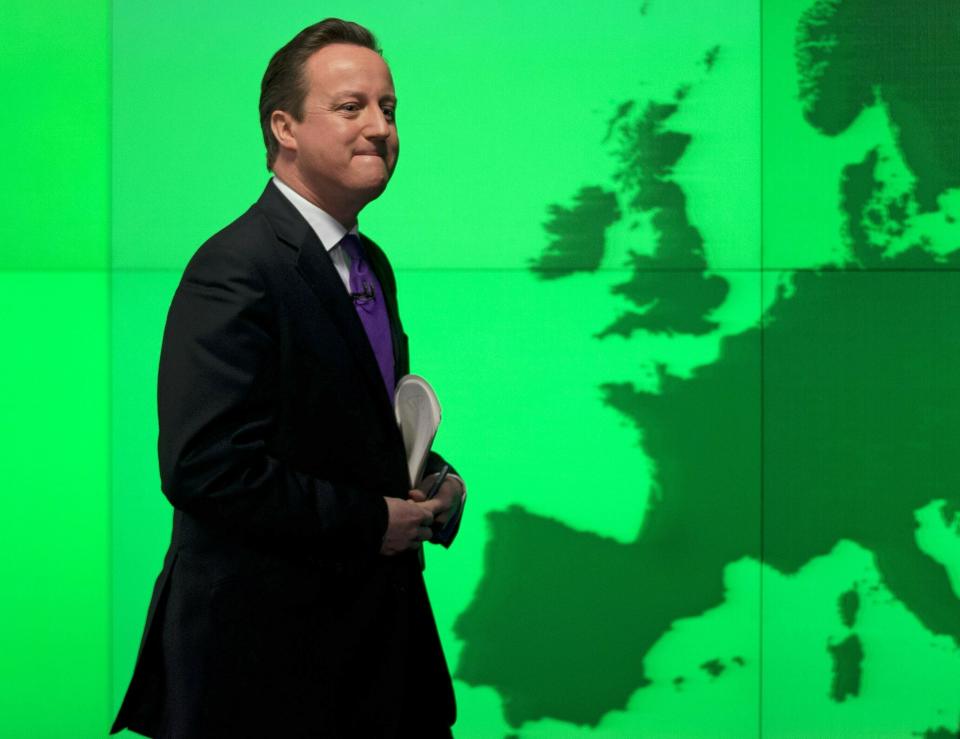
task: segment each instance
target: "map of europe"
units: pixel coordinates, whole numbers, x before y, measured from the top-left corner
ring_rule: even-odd
[[[652,463],[653,491],[635,540],[625,543],[531,512],[521,502],[488,515],[483,579],[453,628],[464,646],[454,676],[465,684],[495,689],[507,723],[520,735],[531,722],[556,721],[586,735],[656,684],[647,663],[658,642],[685,622],[721,607],[730,593],[725,573],[742,562],[756,563],[758,608],[756,653],[731,652],[722,642],[696,660],[701,678],[718,687],[755,663],[761,689],[777,646],[764,643],[791,614],[776,606],[774,583],[814,572],[820,560],[840,550],[859,552],[871,574],[851,578],[836,591],[813,591],[837,617],[833,636],[822,643],[824,711],[851,711],[873,691],[883,693],[895,661],[862,634],[879,632],[868,615],[875,602],[894,603],[955,670],[960,647],[960,468],[954,451],[960,427],[960,81],[960,5],[953,2],[821,0],[803,3],[793,23],[790,55],[799,123],[825,147],[862,140],[863,121],[882,121],[869,145],[847,144],[829,195],[838,224],[834,242],[817,248],[834,256],[801,269],[780,258],[766,228],[758,274],[763,312],[749,327],[722,335],[718,357],[681,377],[658,365],[655,389],[617,379],[599,386],[601,401],[635,429],[638,446]],[[625,267],[628,277],[611,288],[619,315],[594,333],[597,350],[641,336],[698,337],[719,331],[718,311],[731,297],[731,282],[714,264],[677,171],[699,132],[678,120],[702,81],[678,79],[670,98],[627,98],[613,108],[606,133],[614,183],[585,182],[568,203],[550,205],[544,228],[547,245],[528,267],[540,284],[598,275],[607,255],[606,235],[613,226],[640,222]],[[960,733],[960,685],[954,683],[954,702],[940,704],[924,725],[911,725],[910,735],[933,738]],[[798,202],[823,195],[804,174],[803,152],[797,147],[792,197]],[[720,44],[701,49],[702,80],[721,72],[731,50]],[[794,145],[773,123],[764,128],[765,147]],[[685,667],[669,677],[669,689],[681,695],[694,676]],[[603,492],[576,481],[602,503]]]

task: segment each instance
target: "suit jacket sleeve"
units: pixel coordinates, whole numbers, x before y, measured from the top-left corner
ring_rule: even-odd
[[[175,508],[226,531],[284,546],[304,546],[311,550],[373,555],[378,551],[388,521],[384,498],[295,470],[272,449],[269,441],[277,423],[283,382],[280,375],[277,318],[261,267],[229,244],[208,242],[191,261],[172,301],[163,340],[158,386],[160,472],[163,491]],[[317,423],[336,423],[336,419],[317,419]]]

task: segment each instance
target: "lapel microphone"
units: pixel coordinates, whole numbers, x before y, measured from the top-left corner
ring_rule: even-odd
[[[368,281],[363,283],[363,292],[351,292],[350,294],[353,301],[355,303],[370,301],[374,299],[375,295],[372,285]]]

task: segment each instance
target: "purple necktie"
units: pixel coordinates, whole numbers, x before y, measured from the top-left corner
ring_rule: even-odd
[[[359,239],[355,234],[347,233],[339,243],[349,256],[350,264],[349,276],[350,290],[354,304],[376,358],[389,398],[392,405],[395,386],[395,373],[392,338],[388,315],[380,284],[364,256]]]

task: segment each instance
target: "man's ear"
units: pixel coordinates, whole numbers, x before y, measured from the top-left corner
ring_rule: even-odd
[[[271,128],[276,139],[281,149],[285,149],[291,151],[297,151],[297,143],[295,135],[295,130],[296,122],[290,114],[284,111],[277,110],[272,113],[270,119]]]

